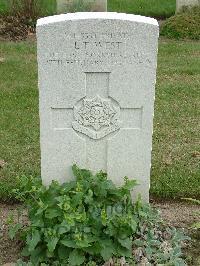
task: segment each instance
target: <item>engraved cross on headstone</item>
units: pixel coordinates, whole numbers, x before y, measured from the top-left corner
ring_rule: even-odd
[[[90,169],[97,170],[101,169],[105,171],[107,170],[106,162],[108,141],[120,130],[141,129],[142,127],[142,107],[130,108],[125,107],[121,108],[119,104],[109,93],[109,84],[110,72],[89,72],[85,73],[86,81],[86,97],[81,99],[71,108],[64,108],[52,107],[52,124],[53,130],[59,131],[60,130],[74,130],[74,132],[85,139],[86,145],[86,167]]]

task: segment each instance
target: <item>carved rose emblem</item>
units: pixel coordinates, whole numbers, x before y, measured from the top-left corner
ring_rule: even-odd
[[[116,112],[112,107],[109,101],[107,100],[103,100],[98,96],[93,99],[86,99],[83,101],[83,105],[78,112],[80,116],[78,122],[82,125],[86,126],[90,126],[97,130],[104,126],[108,126],[112,123],[112,119]]]
[[[99,96],[94,97],[96,98],[90,99],[84,99],[82,102],[82,106],[78,108],[75,107],[74,113],[76,122],[73,123],[73,128],[78,131],[87,135],[95,139],[98,139],[107,135],[112,132],[117,130],[119,127],[116,116],[118,114],[118,110],[112,105],[111,100],[107,99],[104,99]]]

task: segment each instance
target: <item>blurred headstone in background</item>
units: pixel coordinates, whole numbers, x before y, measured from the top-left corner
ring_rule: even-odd
[[[107,0],[57,0],[57,12],[58,14],[72,12],[90,11],[93,12],[103,12],[107,11]]]
[[[184,6],[185,7],[189,7],[196,6],[200,5],[200,0],[176,0],[176,12],[178,12],[182,10]]]

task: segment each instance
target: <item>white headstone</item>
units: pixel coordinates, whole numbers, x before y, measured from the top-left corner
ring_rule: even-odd
[[[72,178],[71,166],[75,163],[81,167],[97,171],[102,170],[106,171],[111,179],[118,185],[122,184],[124,175],[138,180],[140,184],[136,190],[142,194],[144,200],[148,201],[149,195],[152,139],[155,87],[157,56],[158,34],[159,30],[157,20],[140,16],[112,13],[74,13],[43,18],[38,20],[37,27],[39,76],[40,106],[41,154],[41,167],[43,182],[47,185],[53,180],[64,182]]]
[[[181,10],[184,6],[189,7],[200,5],[200,0],[176,0],[176,10],[177,12]]]
[[[58,14],[70,12],[77,11],[85,11],[100,12],[107,11],[107,0],[57,0],[57,12]]]

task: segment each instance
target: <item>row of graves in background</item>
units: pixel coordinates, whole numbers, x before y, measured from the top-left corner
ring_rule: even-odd
[[[78,10],[80,11],[81,9],[85,11],[91,11],[95,12],[100,11],[98,12],[107,11],[107,0],[57,0],[57,13],[60,14],[64,12],[70,12]],[[176,0],[176,11],[179,12],[184,7],[189,7],[196,6],[200,5],[200,0]]]

